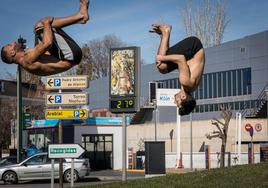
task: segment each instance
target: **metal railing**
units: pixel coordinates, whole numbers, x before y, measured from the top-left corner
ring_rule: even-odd
[[[245,107],[245,109],[241,112],[243,117],[248,116],[254,116],[256,115],[258,111],[262,106],[265,102],[266,101],[268,100],[266,94],[268,91],[268,83],[267,83],[262,90],[257,98],[253,107]]]

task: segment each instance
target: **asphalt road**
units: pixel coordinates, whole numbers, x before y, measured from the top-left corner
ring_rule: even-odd
[[[101,170],[103,171],[92,171],[90,175],[83,179],[78,182],[74,183],[74,187],[77,187],[85,185],[101,184],[106,183],[117,181],[121,181],[122,179],[122,175],[121,171],[105,170]],[[5,185],[2,180],[1,182],[0,180],[0,187],[3,188],[49,188],[51,183],[50,180],[37,180],[33,181],[21,181],[17,184],[9,185]],[[127,174],[127,178],[130,179],[144,178],[144,172],[128,172]],[[58,180],[55,180],[54,187],[54,188],[58,188],[59,186]],[[70,187],[70,184],[66,183],[64,183],[64,188],[66,188]]]

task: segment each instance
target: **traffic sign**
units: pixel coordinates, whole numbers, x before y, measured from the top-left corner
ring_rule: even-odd
[[[259,132],[262,130],[262,125],[260,123],[256,123],[255,125],[255,129],[258,133]]]
[[[48,77],[46,81],[46,89],[50,90],[53,89],[84,89],[89,87],[88,84],[88,77],[86,76],[62,76],[60,77]]]
[[[251,127],[252,128],[251,124],[247,123],[245,126],[245,130],[248,131],[250,131]]]
[[[48,157],[51,158],[79,158],[85,151],[84,147],[83,149],[79,144],[50,144],[48,147]]]
[[[53,105],[53,106],[66,105],[81,105],[88,104],[88,94],[86,93],[49,93],[51,94],[47,94],[46,99],[46,103],[48,106]]]
[[[23,126],[24,128],[29,127],[33,126],[32,125],[32,121],[31,114],[29,113],[23,113]]]
[[[45,113],[46,119],[84,119],[88,118],[88,113],[87,109],[47,109]]]

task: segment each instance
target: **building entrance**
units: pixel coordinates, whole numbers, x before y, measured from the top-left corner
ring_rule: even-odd
[[[92,170],[112,169],[113,165],[113,136],[104,134],[106,135],[101,134],[103,135],[82,135],[82,145],[86,150],[86,157],[88,157],[90,161],[90,165]]]

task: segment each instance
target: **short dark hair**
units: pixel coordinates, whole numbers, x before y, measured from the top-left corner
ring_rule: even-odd
[[[12,64],[13,62],[13,58],[9,56],[10,55],[6,52],[4,48],[6,48],[4,47],[6,46],[2,47],[1,52],[1,57],[2,61],[8,64]]]
[[[181,116],[190,114],[192,112],[196,105],[196,101],[192,96],[191,94],[188,94],[185,100],[181,102],[181,107],[179,109],[179,115],[181,115]]]

